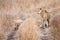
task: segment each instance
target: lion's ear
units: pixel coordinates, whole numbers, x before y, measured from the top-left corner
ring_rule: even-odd
[[[48,14],[48,11],[44,9],[40,8],[39,14],[43,17],[45,14]]]

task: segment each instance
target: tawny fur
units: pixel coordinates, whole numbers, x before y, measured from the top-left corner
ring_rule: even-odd
[[[29,18],[23,22],[16,33],[15,38],[15,40],[60,40],[60,34],[58,33],[60,33],[59,29],[60,31],[60,26],[59,28],[60,24],[59,26],[60,22],[59,24],[60,20],[59,22],[60,18],[59,19],[60,16],[60,15],[57,15],[58,14],[60,13],[58,11],[56,15],[55,15],[52,14],[55,14],[53,12],[55,11],[51,12],[51,14],[50,16],[50,12],[49,14],[49,18],[50,17],[48,21],[49,21],[49,24],[47,28],[43,29],[39,26],[38,25],[37,23],[39,22],[36,18],[32,17],[33,18]],[[47,15],[45,11],[44,10],[40,13],[44,13],[43,14],[42,16]],[[47,21],[48,17],[48,15],[45,20],[45,17],[42,17],[43,21]],[[54,15],[52,17],[51,16],[51,15]],[[40,18],[39,20],[41,20]],[[38,17],[37,16],[37,18],[38,18]],[[40,23],[41,23],[41,22],[40,21]],[[42,27],[43,27],[43,26],[42,25]]]
[[[39,40],[39,28],[37,27],[36,20],[33,18],[29,18],[23,22],[20,26],[15,36],[15,40]]]
[[[45,30],[47,34],[48,37],[48,34],[47,31],[48,33],[47,29],[41,29],[39,25],[43,24],[42,23],[42,19],[43,20],[47,21],[47,18],[46,20],[42,17],[41,19],[41,16],[36,16],[35,18],[33,14],[33,17],[26,19],[20,26],[17,32],[16,31],[15,40],[42,40],[41,37],[42,36],[44,35],[45,32],[42,30]],[[43,32],[44,32],[44,33],[40,33]],[[43,9],[42,11],[44,11]],[[40,15],[40,14],[39,13],[39,15]],[[45,15],[45,14],[44,13],[44,15]],[[43,15],[42,14],[42,16],[43,16]],[[39,22],[39,23],[38,24],[38,22]],[[42,34],[42,35],[41,36],[41,34]]]

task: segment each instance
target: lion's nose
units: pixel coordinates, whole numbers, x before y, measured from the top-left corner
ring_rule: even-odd
[[[45,21],[42,23],[42,27],[40,28],[46,29],[44,28],[48,28],[48,23],[49,22]]]

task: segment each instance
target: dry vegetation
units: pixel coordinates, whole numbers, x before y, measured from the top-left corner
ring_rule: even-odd
[[[60,31],[60,0],[0,0],[0,40],[60,40],[60,33],[59,35]]]

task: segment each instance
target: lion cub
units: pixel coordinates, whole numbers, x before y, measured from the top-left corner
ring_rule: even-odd
[[[25,20],[19,27],[18,32],[17,30],[15,37],[14,35],[15,40],[48,40],[49,39],[48,36],[49,36],[48,33],[48,14],[47,16],[48,12],[45,11],[47,10],[42,10],[38,15],[34,17],[34,16],[31,17]],[[39,17],[39,15],[40,15],[40,16]]]
[[[40,18],[39,16],[35,17],[33,17],[33,16],[25,20],[19,27],[18,32],[17,30],[15,37],[14,35],[15,40],[60,40],[60,33],[59,35],[60,31],[59,32],[60,29],[60,24],[59,26],[60,22],[60,15],[57,15],[60,13],[56,11],[56,12],[57,14],[54,13],[55,11],[51,12],[47,12],[47,11],[43,9],[42,8],[40,13],[39,11]]]

